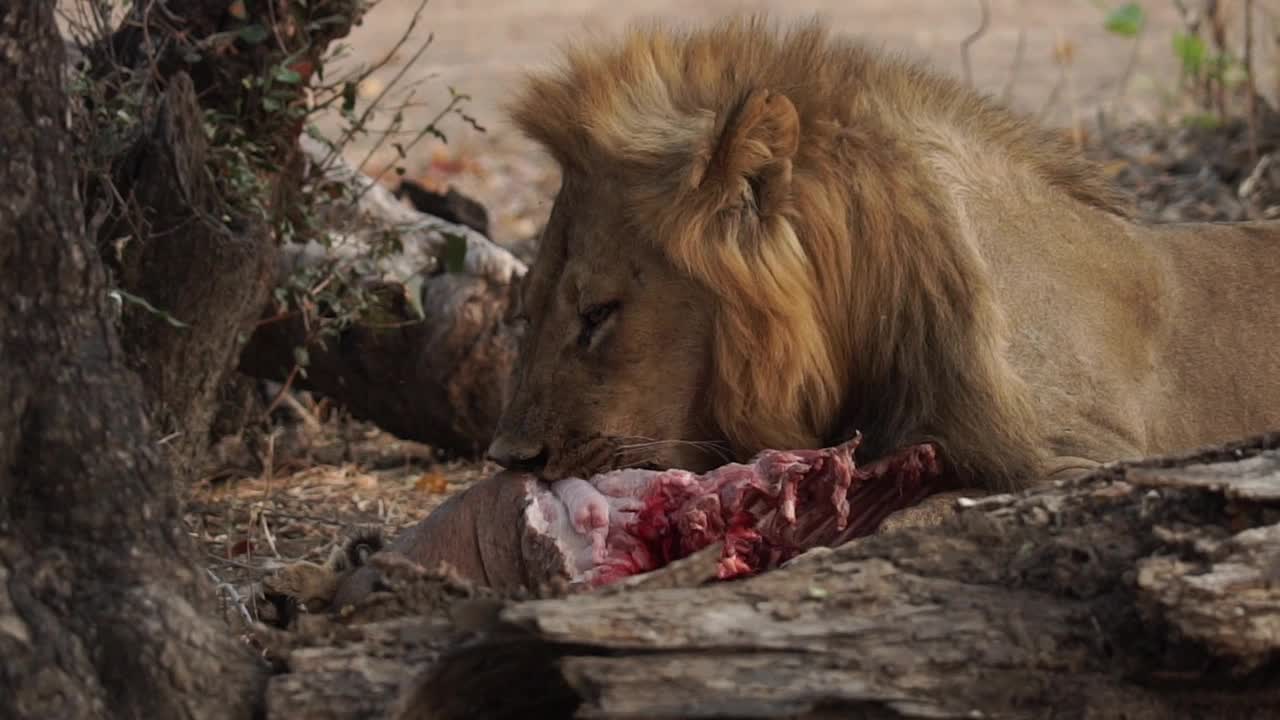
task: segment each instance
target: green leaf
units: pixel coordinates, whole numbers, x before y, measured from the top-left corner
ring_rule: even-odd
[[[1137,3],[1128,3],[1113,10],[1107,17],[1104,24],[1109,32],[1126,37],[1135,37],[1142,29],[1145,19],[1145,14],[1141,6]]]
[[[452,273],[459,273],[464,272],[467,247],[467,241],[466,236],[449,233],[445,233],[446,242],[444,254],[445,271]]]
[[[275,112],[281,109],[281,105],[279,101],[274,98],[268,96],[262,98],[262,102],[263,108],[269,112]]]
[[[288,67],[281,66],[277,67],[273,77],[277,81],[289,84],[296,84],[300,83],[302,79],[299,73]]]
[[[295,346],[293,352],[295,363],[301,368],[305,368],[309,366],[310,362],[309,352],[305,346]]]
[[[243,27],[237,32],[238,37],[247,44],[254,45],[261,43],[269,37],[270,33],[266,28],[259,24],[251,24]]]
[[[1206,48],[1204,43],[1198,36],[1191,36],[1184,33],[1176,33],[1173,38],[1173,50],[1181,62],[1184,72],[1191,75],[1198,75],[1203,67],[1206,54]]]

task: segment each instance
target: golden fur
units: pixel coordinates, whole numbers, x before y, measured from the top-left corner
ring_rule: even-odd
[[[761,18],[736,19],[688,32],[653,24],[631,30],[620,42],[571,47],[559,72],[533,76],[510,108],[516,124],[558,160],[565,178],[522,298],[529,326],[509,404],[490,454],[501,461],[538,465],[551,478],[630,464],[679,465],[700,469],[770,447],[813,447],[865,432],[868,455],[924,440],[938,442],[952,470],[968,485],[1007,489],[1048,472],[1224,439],[1242,432],[1280,427],[1280,350],[1280,234],[1273,225],[1148,228],[1130,220],[1124,199],[1059,135],[1039,128],[952,80],[831,36],[815,21],[780,32]],[[1223,388],[1247,388],[1255,396],[1206,397]],[[1209,322],[1211,312],[1227,312],[1225,323]]]

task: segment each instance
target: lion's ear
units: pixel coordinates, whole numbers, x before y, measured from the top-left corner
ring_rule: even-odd
[[[799,145],[800,122],[796,108],[785,95],[763,89],[757,89],[746,96],[722,127],[706,152],[701,153],[692,170],[690,180],[693,188],[705,188],[710,184],[729,193],[745,192],[760,215],[769,215],[777,210],[790,190],[792,159]]]

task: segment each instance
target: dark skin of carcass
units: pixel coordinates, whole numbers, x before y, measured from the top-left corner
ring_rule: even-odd
[[[447,562],[461,578],[502,591],[510,591],[528,584],[520,539],[523,516],[529,491],[524,477],[513,477],[508,473],[501,473],[477,483],[454,495],[420,522],[403,532],[383,551],[399,554],[431,569]],[[334,598],[334,607],[353,605],[378,587],[380,573],[370,565],[366,565],[357,569],[342,581]]]

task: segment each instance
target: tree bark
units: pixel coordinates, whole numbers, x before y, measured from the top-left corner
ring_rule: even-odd
[[[85,184],[96,242],[119,287],[183,324],[176,327],[167,317],[135,304],[125,304],[121,336],[130,366],[141,375],[151,421],[183,480],[198,466],[210,443],[221,388],[231,379],[241,351],[269,297],[276,270],[276,233],[271,225],[289,212],[302,178],[302,157],[296,141],[306,119],[292,113],[330,41],[346,35],[361,9],[349,0],[240,5],[233,13],[230,0],[205,0],[196,3],[133,6],[114,35],[86,51],[91,63],[90,77],[111,98],[127,97],[140,119],[109,168]],[[286,69],[298,73],[298,82],[259,84]],[[224,184],[246,183],[237,199],[214,182],[220,173]],[[270,38],[260,42],[245,41],[239,33],[256,27]],[[110,135],[92,122],[82,134]],[[209,123],[220,133],[214,142],[206,137]]]
[[[34,0],[17,0],[0,5],[0,235],[0,531],[0,716],[11,718],[250,718],[264,683],[261,666],[213,619],[212,592],[191,559],[195,550],[180,524],[178,501],[168,466],[159,458],[142,409],[142,389],[137,377],[126,369],[100,257],[86,238],[64,88],[64,49],[53,19],[53,4]]]
[[[340,631],[319,616],[302,636],[295,671],[272,678],[267,695],[291,701],[273,706],[269,718],[522,718],[781,718],[890,717],[1123,718],[1130,720],[1203,717],[1270,718],[1280,711],[1280,582],[1280,434],[1204,453],[1110,468],[1083,480],[971,503],[947,527],[889,533],[802,555],[787,566],[745,581],[703,584],[707,572],[677,573],[658,583],[639,582],[566,597],[517,602],[477,599],[413,609],[416,617],[384,619],[380,603],[421,596],[441,582],[427,574],[415,585],[402,569],[385,574],[394,590],[342,619]],[[406,659],[400,674],[382,660],[390,651]],[[393,631],[401,643],[393,649],[383,640]],[[341,648],[322,645],[343,632]],[[347,702],[322,688],[340,686]]]
[[[179,71],[169,79],[148,132],[139,141],[116,172],[116,191],[137,206],[135,215],[140,225],[117,256],[116,281],[131,294],[139,296],[186,325],[178,328],[158,314],[131,306],[124,314],[122,337],[133,367],[142,377],[153,424],[179,467],[195,467],[208,446],[220,389],[229,381],[241,349],[269,295],[275,275],[276,249],[268,224],[226,204],[209,181],[206,169],[208,157],[202,114],[190,76]],[[126,230],[107,226],[108,238]],[[221,219],[234,215],[233,224]]]

